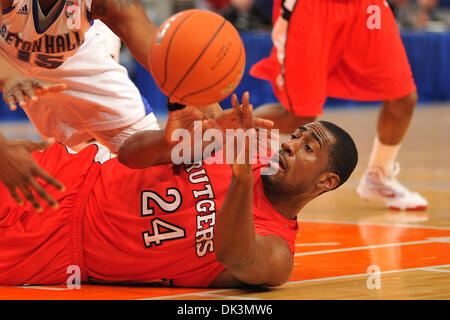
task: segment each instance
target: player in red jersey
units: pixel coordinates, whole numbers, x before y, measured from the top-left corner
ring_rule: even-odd
[[[425,209],[429,202],[417,193],[410,191],[396,179],[399,169],[396,159],[401,143],[410,123],[417,100],[416,88],[409,63],[391,10],[386,0],[275,0],[273,10],[273,26],[272,37],[274,47],[269,57],[262,60],[253,66],[250,72],[253,76],[270,81],[274,92],[281,104],[270,104],[262,106],[255,111],[255,115],[273,120],[276,127],[288,133],[300,123],[307,123],[313,121],[322,114],[323,105],[327,97],[365,101],[384,101],[378,120],[377,132],[368,166],[357,188],[357,193],[364,199],[382,201],[388,208],[399,209]]]
[[[190,106],[170,113],[166,130],[140,132],[129,138],[121,148],[118,157],[100,164],[97,146],[89,146],[77,154],[72,154],[61,144],[54,145],[45,151],[33,153],[33,157],[40,166],[60,180],[67,188],[65,192],[53,195],[60,205],[56,211],[46,206],[42,212],[36,212],[29,203],[19,206],[4,187],[0,186],[0,285],[43,284],[65,283],[68,276],[67,271],[78,266],[82,281],[150,283],[159,282],[177,286],[202,287],[232,287],[247,284],[279,285],[288,280],[293,268],[294,241],[298,230],[296,216],[304,205],[322,193],[335,189],[347,180],[357,163],[357,151],[352,139],[346,132],[329,122],[315,122],[296,129],[291,139],[283,144],[276,156],[280,156],[279,169],[275,175],[261,175],[262,165],[240,164],[210,164],[201,160],[187,165],[174,165],[171,161],[172,146],[165,137],[178,128],[189,128],[193,120],[205,119],[205,113]],[[229,124],[250,131],[257,122],[252,116],[252,108],[246,95],[241,106],[233,97],[234,111],[222,114],[227,121],[204,120],[206,124]]]

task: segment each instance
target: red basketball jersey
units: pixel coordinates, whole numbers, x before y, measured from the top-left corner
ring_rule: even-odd
[[[231,169],[229,165],[209,164],[202,162],[184,166],[163,165],[142,170],[132,170],[120,164],[115,158],[102,165],[100,174],[89,198],[84,218],[84,253],[88,278],[111,281],[155,282],[166,281],[175,286],[206,287],[226,268],[215,260],[214,235],[216,218],[231,181]],[[293,254],[298,222],[284,217],[273,208],[264,195],[260,175],[260,167],[255,166],[254,201],[253,211],[256,233],[263,235],[276,235],[286,240]]]
[[[35,152],[33,156],[39,165],[66,186],[66,192],[57,192],[50,188],[51,192],[60,205],[56,211],[45,204],[43,212],[35,212],[28,201],[22,206],[17,205],[4,186],[0,183],[0,285],[43,284],[64,284],[69,276],[69,267],[79,267],[82,280],[146,282],[163,282],[177,286],[206,287],[226,268],[216,261],[213,239],[216,218],[231,181],[231,168],[227,165],[208,164],[201,162],[188,166],[161,165],[143,170],[132,170],[113,159],[101,164],[96,161],[98,148],[91,145],[78,154],[70,154],[64,146],[55,144],[44,152]],[[298,222],[284,217],[274,210],[264,195],[259,172],[260,168],[255,167],[254,202],[253,212],[256,232],[262,235],[277,235],[286,240],[293,254]]]

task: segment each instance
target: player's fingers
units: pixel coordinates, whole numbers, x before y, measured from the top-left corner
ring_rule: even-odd
[[[7,186],[7,190],[8,189],[11,196],[16,202],[17,204],[21,205],[23,204],[23,200],[18,195],[15,187]]]
[[[233,93],[231,100],[232,107],[237,111],[239,111],[239,102],[236,94]]]
[[[57,189],[62,192],[66,191],[65,190],[65,186],[62,183],[52,176],[45,171],[41,168],[36,165],[36,167],[34,170],[34,172],[35,176],[40,178],[50,185],[54,186]]]
[[[48,92],[50,89],[51,84],[41,80],[35,79],[33,81],[33,86],[34,90],[37,95],[42,95]]]
[[[24,195],[25,199],[29,201],[35,210],[39,212],[43,209],[39,202],[37,201],[32,193],[28,188],[28,186],[20,186],[19,188],[23,195]]]
[[[24,93],[26,95],[24,96],[30,100],[26,102],[33,102],[37,100],[32,83],[28,81],[25,81],[22,85],[22,90]]]
[[[245,92],[244,93],[242,99],[242,105],[245,106],[249,105],[250,103],[250,96],[248,91],[247,91]]]
[[[55,209],[58,208],[58,204],[54,198],[34,179],[30,179],[29,182],[30,186],[36,193],[40,198],[46,201],[49,205]]]
[[[238,120],[239,124],[240,127],[241,125],[242,127],[244,119],[243,121],[244,114],[242,105],[240,104],[236,94],[233,94],[232,98],[232,102],[233,108]]]
[[[10,94],[14,97],[19,104],[20,106],[24,106],[26,104],[22,90],[21,90],[17,88],[12,88],[14,89],[10,90]]]
[[[204,120],[204,127],[205,125],[208,129],[212,128],[210,129],[215,129],[222,130],[221,126],[213,119],[206,119],[208,120]]]
[[[254,128],[253,111],[253,105],[249,104],[247,104],[243,106],[243,119],[242,117],[244,127],[247,128]]]
[[[274,122],[273,121],[262,118],[260,118],[256,117],[255,119],[254,117],[254,123],[255,127],[256,127],[262,128],[269,129],[273,128],[274,124]]]
[[[17,109],[16,100],[14,96],[9,93],[5,96],[5,99],[10,108],[11,111],[15,111]]]

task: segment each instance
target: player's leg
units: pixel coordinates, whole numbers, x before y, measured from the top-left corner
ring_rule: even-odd
[[[403,209],[424,209],[427,205],[427,201],[417,193],[410,191],[396,179],[399,169],[396,159],[402,142],[412,117],[417,100],[416,88],[409,63],[391,10],[384,0],[364,0],[359,3],[355,16],[353,36],[339,66],[330,75],[328,83],[328,95],[339,98],[372,101],[384,100],[378,119],[377,132],[367,168],[357,188],[357,193],[364,199],[382,201],[388,208]]]
[[[378,117],[377,131],[380,142],[386,145],[399,145],[403,139],[408,129],[411,120],[413,116],[414,111],[418,98],[417,92],[413,92],[403,97],[384,101]]]
[[[329,71],[338,60],[343,48],[334,41],[346,33],[342,31],[346,21],[346,12],[344,8],[349,5],[345,2],[339,3],[319,0],[317,1],[297,1],[287,27],[280,17],[275,17],[275,22],[273,34],[274,47],[269,57],[262,60],[253,66],[250,72],[255,77],[270,81],[274,92],[280,103],[261,106],[255,110],[255,115],[274,121],[275,127],[280,129],[280,133],[291,133],[301,125],[314,121],[322,112],[322,107],[326,99],[327,78]],[[277,0],[274,4],[274,12],[280,11],[281,1]],[[287,33],[285,45],[281,45],[283,37],[283,32]]]
[[[379,115],[377,127],[377,135],[375,138],[367,168],[357,188],[357,193],[363,198],[367,200],[378,200],[384,202],[386,206],[392,209],[409,210],[422,210],[427,208],[428,204],[427,200],[416,192],[411,192],[395,178],[399,172],[400,168],[397,158],[403,138],[406,133],[413,114],[414,109],[417,99],[417,95],[415,92],[402,98],[384,101],[382,108]]]
[[[120,55],[121,43],[121,39],[116,35],[100,20],[94,20],[94,25],[90,28],[94,28],[104,39],[105,45],[107,51],[116,62],[119,63]]]

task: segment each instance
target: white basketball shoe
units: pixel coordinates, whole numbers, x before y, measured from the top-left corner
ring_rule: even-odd
[[[390,175],[386,175],[382,169],[377,167],[371,167],[366,170],[358,185],[356,192],[362,198],[371,201],[382,201],[389,209],[400,210],[425,210],[428,205],[428,201],[416,192],[412,192],[399,182],[396,178],[400,170],[399,162],[396,162],[394,172]]]

